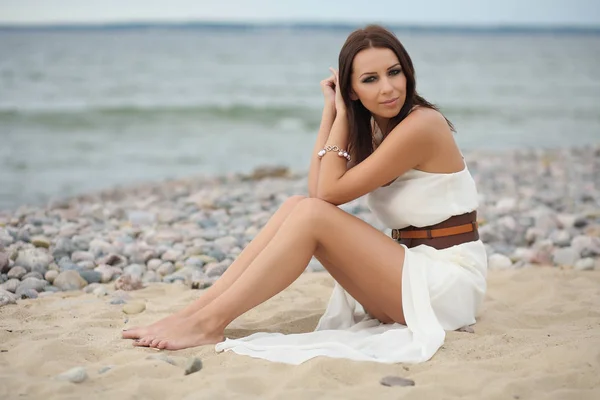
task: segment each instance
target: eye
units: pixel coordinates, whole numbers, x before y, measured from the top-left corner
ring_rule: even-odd
[[[392,76],[395,76],[400,74],[402,71],[402,69],[401,68],[397,68],[392,70],[388,73]],[[369,83],[374,81],[375,77],[376,76],[371,76],[366,78],[361,82],[365,83]]]

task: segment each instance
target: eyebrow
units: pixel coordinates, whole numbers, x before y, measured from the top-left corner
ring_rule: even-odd
[[[400,63],[397,63],[393,65],[388,68],[387,70],[389,70],[397,66],[400,66]],[[367,72],[360,75],[361,78],[363,75],[372,74],[376,74],[376,72]]]

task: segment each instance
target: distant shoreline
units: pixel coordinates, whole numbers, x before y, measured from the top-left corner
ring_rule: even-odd
[[[323,31],[350,31],[368,23],[332,22],[243,22],[189,21],[168,22],[146,21],[144,22],[114,22],[74,23],[70,22],[44,23],[0,23],[0,32],[47,31],[127,31],[145,29],[192,30],[251,31],[272,30]],[[496,34],[551,34],[600,35],[600,26],[552,25],[499,24],[486,26],[472,25],[436,25],[389,23],[371,21],[375,23],[379,23],[394,31],[428,33]]]

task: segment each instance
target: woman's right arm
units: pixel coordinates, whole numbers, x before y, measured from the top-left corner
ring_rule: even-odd
[[[320,160],[316,153],[323,148],[327,140],[336,115],[335,104],[327,101],[323,109],[321,122],[315,145],[312,152],[308,177],[308,189],[309,197],[316,197],[318,180],[320,165]]]

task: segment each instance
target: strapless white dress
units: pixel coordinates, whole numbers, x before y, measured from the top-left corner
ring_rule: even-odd
[[[487,255],[482,241],[474,241],[439,250],[423,245],[406,249],[402,273],[402,302],[406,324],[383,324],[364,312],[364,308],[336,282],[325,312],[314,331],[300,334],[258,333],[239,339],[228,339],[216,345],[216,351],[233,351],[240,354],[283,363],[298,364],[318,356],[388,363],[418,363],[430,359],[443,344],[446,330],[454,330],[475,323],[476,314],[486,292]],[[444,221],[450,217],[475,210],[478,205],[478,196],[473,178],[465,164],[463,171],[447,174],[429,173],[412,169],[387,186],[379,188],[367,195],[367,203],[371,211],[389,228],[402,228],[408,226],[428,226]]]

